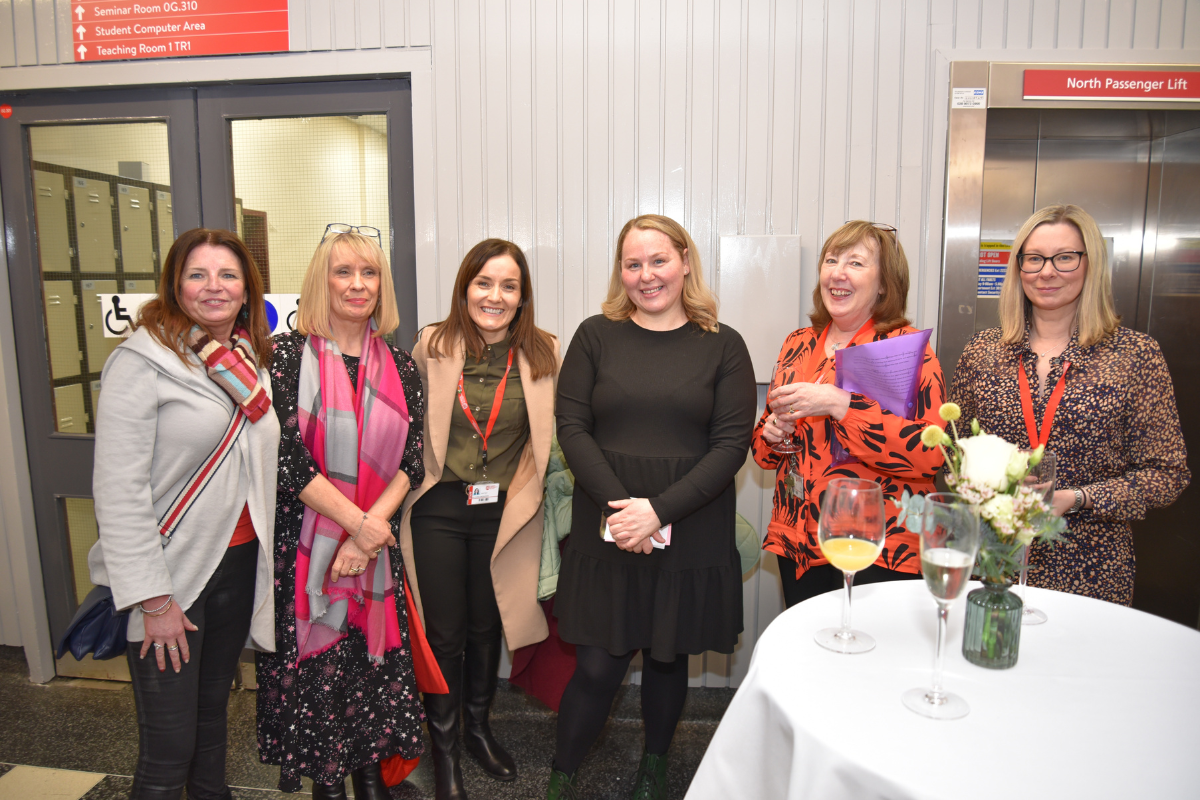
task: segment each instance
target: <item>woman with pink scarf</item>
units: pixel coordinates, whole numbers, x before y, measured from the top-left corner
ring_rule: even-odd
[[[276,652],[258,657],[258,735],[261,760],[281,766],[280,790],[300,791],[302,775],[313,779],[313,798],[346,798],[345,778],[352,778],[356,800],[383,800],[389,796],[380,763],[395,756],[391,764],[415,759],[422,752],[418,679],[441,683],[437,670],[423,672],[424,637],[405,590],[401,549],[395,546],[402,500],[423,481],[422,436],[424,410],[420,379],[410,354],[382,340],[399,322],[390,272],[375,229],[330,224],[308,268],[302,287],[295,332],[276,337],[272,372],[281,436],[275,539]]]

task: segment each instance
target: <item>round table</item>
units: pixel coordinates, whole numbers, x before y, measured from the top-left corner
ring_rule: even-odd
[[[747,675],[727,711],[690,786],[686,800],[767,799],[966,798],[1200,798],[1200,632],[1132,609],[1080,596],[1029,588],[1028,603],[1048,613],[1047,624],[1022,628],[1018,665],[1008,670],[988,670],[966,662],[961,653],[966,597],[952,606],[946,640],[944,688],[962,696],[971,707],[967,718],[937,722],[908,711],[900,701],[904,690],[930,684],[936,633],[936,606],[921,580],[855,587],[852,625],[877,638],[876,650],[863,655],[838,655],[813,642],[814,631],[839,624],[842,591],[816,597],[781,614],[758,640]]]

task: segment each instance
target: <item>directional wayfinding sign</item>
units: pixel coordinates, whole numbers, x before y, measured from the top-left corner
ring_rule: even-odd
[[[289,50],[288,0],[143,0],[94,0],[87,2],[71,0],[75,62],[210,55],[258,53]]]

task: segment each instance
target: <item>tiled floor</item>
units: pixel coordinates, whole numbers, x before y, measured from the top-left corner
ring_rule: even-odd
[[[137,732],[131,688],[88,681],[58,679],[44,686],[30,684],[22,650],[0,646],[0,800],[126,800],[137,755]],[[492,714],[492,729],[517,761],[521,776],[510,784],[490,780],[469,757],[464,762],[465,785],[472,800],[536,800],[543,797],[554,744],[555,714],[502,680]],[[619,696],[610,722],[580,770],[578,782],[585,800],[616,800],[626,798],[642,747],[639,688],[626,686]],[[253,691],[235,691],[231,698],[227,779],[237,800],[265,800],[298,796],[275,792],[278,769],[258,763],[255,741]],[[733,691],[716,689],[692,689],[670,753],[669,797],[682,798]],[[433,797],[432,773],[425,760],[408,781],[392,790],[393,800],[422,800]]]

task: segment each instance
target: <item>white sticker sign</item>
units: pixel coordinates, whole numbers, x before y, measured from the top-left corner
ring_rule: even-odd
[[[954,88],[952,91],[952,109],[984,109],[987,107],[986,102],[986,88]]]
[[[132,325],[142,305],[157,296],[156,294],[130,293],[109,293],[99,295],[103,325],[103,333],[106,338],[125,338],[131,333]],[[296,316],[299,294],[266,294],[264,298],[266,305],[267,320],[273,335],[295,330]]]

